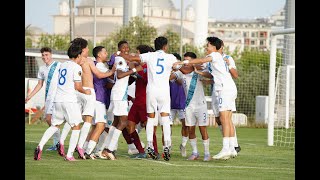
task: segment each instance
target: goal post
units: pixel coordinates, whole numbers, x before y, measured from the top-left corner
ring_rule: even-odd
[[[289,109],[294,107],[294,98],[289,97],[294,95],[294,71],[295,67],[294,46],[294,42],[295,28],[289,28],[287,29],[277,30],[271,32],[270,60],[269,73],[269,87],[268,92],[269,96],[268,107],[268,145],[273,147],[275,140],[276,142],[280,141],[287,145],[294,145],[294,129],[295,124],[290,125],[290,118],[295,119],[294,114],[294,110]],[[285,35],[285,41],[283,49],[277,48],[277,37],[280,35]],[[280,64],[276,64],[277,55],[277,51],[281,54],[281,58]],[[279,136],[278,131],[276,134],[274,133],[280,129],[282,130],[292,132],[290,133],[281,133]],[[289,138],[291,142],[285,142]],[[278,67],[277,75],[276,72],[276,67]],[[284,137],[289,134],[290,137]],[[293,98],[293,102],[289,103]]]

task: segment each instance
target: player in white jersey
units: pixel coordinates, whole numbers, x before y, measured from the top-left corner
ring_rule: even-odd
[[[47,47],[43,47],[40,51],[42,56],[42,59],[45,64],[45,65],[40,67],[38,73],[37,77],[38,79],[38,83],[31,93],[26,97],[25,102],[26,103],[42,88],[44,83],[45,83],[46,87],[45,92],[45,110],[44,110],[46,122],[47,122],[49,126],[51,126],[51,122],[53,106],[53,100],[56,92],[57,86],[57,81],[59,72],[58,71],[61,63],[53,60],[52,57],[52,52],[51,48]],[[59,141],[60,137],[60,130],[53,135],[53,145],[46,150],[56,150],[56,145]]]
[[[130,75],[138,71],[142,70],[141,65],[136,67],[134,62],[127,64],[126,60],[119,56],[115,57],[116,70],[114,78],[115,79],[115,83],[111,91],[110,106],[108,110],[114,114],[114,120],[112,124],[114,128],[110,128],[107,139],[110,138],[109,144],[106,144],[107,149],[103,153],[111,160],[115,160],[116,158],[114,154],[114,151],[118,142],[119,137],[123,130],[127,125],[129,108],[128,103],[128,82]]]
[[[121,56],[130,61],[137,61],[143,63],[147,63],[148,71],[147,73],[148,77],[148,83],[146,92],[147,94],[146,100],[148,117],[146,128],[147,137],[148,145],[147,152],[153,159],[157,159],[153,146],[153,133],[154,129],[155,113],[158,109],[160,113],[163,125],[164,141],[164,152],[163,154],[164,160],[169,161],[170,159],[171,133],[169,113],[170,115],[170,97],[169,78],[172,70],[173,64],[178,61],[175,56],[171,54],[167,54],[166,52],[168,49],[168,41],[166,37],[161,36],[154,39],[155,48],[156,52],[151,52],[140,54],[139,56],[135,56],[127,55],[120,53]]]
[[[77,46],[71,45],[68,50],[68,55],[71,60],[65,62],[60,65],[58,81],[56,94],[54,100],[53,116],[52,117],[51,126],[47,129],[35,151],[34,156],[35,160],[41,160],[42,148],[45,143],[55,132],[59,130],[60,125],[65,121],[72,127],[72,132],[69,144],[69,148],[67,153],[64,158],[68,161],[74,161],[73,153],[76,145],[78,141],[80,132],[80,123],[83,123],[82,119],[79,105],[77,102],[77,98],[76,91],[87,94],[91,94],[90,90],[83,89],[81,81],[82,70],[79,64],[80,64],[82,60],[81,53],[81,49]],[[58,148],[59,155],[61,155],[65,152],[60,152]]]
[[[211,76],[206,67],[207,63],[205,63],[200,66],[203,70],[197,71],[196,66],[188,65],[180,69],[181,70],[174,73],[178,79],[183,79],[183,86],[186,96],[186,107],[185,111],[186,115],[185,119],[185,123],[188,128],[189,132],[189,137],[190,143],[192,147],[192,153],[187,160],[197,160],[199,157],[197,146],[197,139],[195,131],[195,127],[198,126],[202,137],[204,148],[204,161],[209,161],[211,158],[209,148],[209,138],[208,134],[207,129],[209,122],[207,110],[207,105],[204,92],[203,86],[200,75],[204,75]],[[187,60],[196,59],[196,54],[192,52],[186,52],[184,55],[184,59]]]
[[[212,71],[212,74],[214,82],[212,94],[212,106],[215,116],[220,118],[222,124],[223,134],[223,147],[221,151],[216,155],[211,158],[216,159],[229,159],[230,157],[234,157],[238,154],[234,148],[234,141],[229,139],[234,139],[234,131],[232,122],[229,117],[233,107],[235,100],[237,96],[237,89],[235,84],[229,72],[229,69],[222,57],[222,56],[218,51],[221,47],[221,40],[216,37],[208,37],[207,40],[208,41],[206,49],[207,51],[207,56],[204,58],[199,58],[191,60],[185,60],[182,62],[177,62],[176,65],[183,64],[196,64],[201,63],[210,62]]]

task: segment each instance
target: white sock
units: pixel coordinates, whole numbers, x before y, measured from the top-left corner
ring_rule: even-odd
[[[60,130],[58,127],[58,129],[53,135],[53,144],[54,146],[59,142],[60,138]]]
[[[204,150],[204,154],[210,154],[209,147],[209,137],[207,140],[203,140]]]
[[[104,132],[100,135],[98,142],[96,146],[95,151],[96,152],[102,151],[104,147],[102,148],[103,145],[106,141],[108,134],[106,131],[102,131]]]
[[[97,143],[98,142],[96,142],[92,140],[90,140],[88,144],[85,152],[88,154],[91,154]]]
[[[69,123],[66,122],[64,125],[64,126],[61,133],[60,140],[60,144],[63,145],[64,145],[64,142],[71,128],[71,125],[70,127]]]
[[[153,140],[154,124],[155,118],[150,118],[149,116],[147,121],[146,128],[146,133],[147,137],[148,147],[151,147],[152,149],[154,148],[153,145]]]
[[[190,144],[192,148],[192,153],[195,153],[193,154],[198,153],[197,148],[197,138],[193,138],[195,139],[188,139],[190,140]]]
[[[81,129],[80,134],[79,140],[78,142],[78,146],[81,148],[83,148],[84,143],[87,138],[89,131],[90,131],[91,123],[85,122],[84,123]]]
[[[163,125],[164,142],[164,144],[165,147],[170,147],[171,145],[171,133],[170,120],[169,116],[163,116],[165,117],[161,117]]]
[[[223,146],[222,150],[226,151],[230,149],[229,148],[230,138],[228,137],[223,137]]]
[[[83,148],[85,151],[87,149],[89,141],[88,143],[87,139],[84,143]]]
[[[189,138],[184,136],[182,136],[182,146],[185,147]]]
[[[234,139],[235,137],[234,143],[234,147],[238,147],[239,146],[238,143],[237,139],[236,128],[234,124],[234,131],[235,135]]]
[[[143,128],[141,125],[141,123],[139,123],[136,125],[136,129],[135,129],[137,132],[139,134]]]
[[[105,142],[102,147],[102,151],[103,149],[108,147],[111,141],[111,139],[113,135],[114,131],[116,128],[113,126],[112,125],[109,129],[109,132]]]
[[[119,138],[121,133],[122,133],[122,131],[118,129],[115,129],[114,131],[111,139],[110,144],[107,148],[111,151],[114,151],[116,148],[118,141]]]
[[[55,132],[59,130],[58,128],[54,126],[50,126],[45,132],[42,137],[39,143],[40,150],[44,149],[43,148],[43,147]]]
[[[235,144],[235,137],[229,137],[229,146],[230,150],[235,150],[234,147],[236,147]]]
[[[134,143],[130,143],[132,144],[128,144],[128,149],[134,150],[135,148],[136,150],[136,145],[135,147]]]
[[[73,155],[73,153],[75,149],[79,138],[80,130],[72,130],[71,136],[70,138],[68,151],[67,153],[67,157],[72,157]]]

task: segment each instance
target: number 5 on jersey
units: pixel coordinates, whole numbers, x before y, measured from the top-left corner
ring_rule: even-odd
[[[157,62],[157,67],[158,65],[161,69],[162,70],[155,72],[158,74],[162,74],[164,70],[164,66],[160,64],[160,60],[161,61],[164,61],[164,59],[158,59]],[[161,63],[162,63],[163,62],[161,62]]]

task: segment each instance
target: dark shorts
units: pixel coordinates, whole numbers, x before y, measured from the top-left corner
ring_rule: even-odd
[[[134,103],[130,109],[128,116],[128,120],[136,123],[137,125],[140,121],[142,123],[146,121],[147,121],[147,114],[146,105],[142,106],[140,105],[136,105]]]

